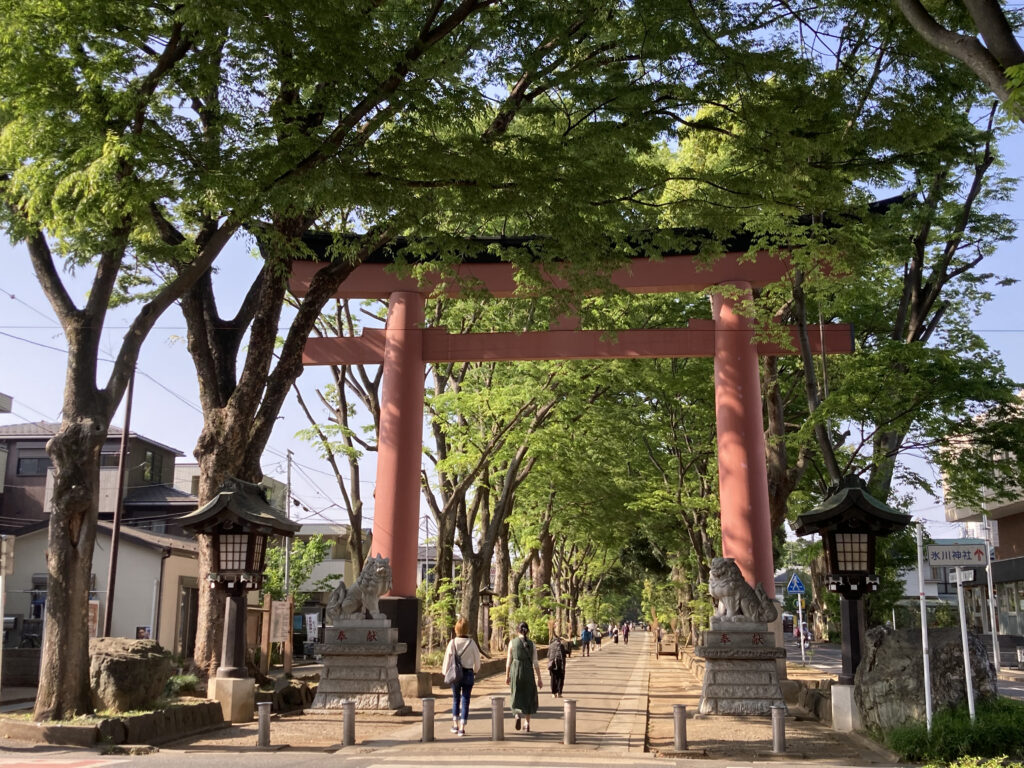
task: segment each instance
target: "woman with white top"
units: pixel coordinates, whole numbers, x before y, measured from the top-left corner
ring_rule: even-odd
[[[442,670],[448,670],[453,661],[453,655],[457,656],[463,669],[462,680],[451,684],[453,697],[452,713],[453,719],[452,733],[464,736],[468,717],[469,703],[476,672],[480,670],[481,656],[477,643],[469,636],[469,625],[465,617],[460,616],[455,625],[455,636],[447,645],[442,664]]]

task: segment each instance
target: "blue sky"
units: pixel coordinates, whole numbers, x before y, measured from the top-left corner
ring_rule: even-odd
[[[13,247],[4,239],[0,249],[0,361],[0,391],[14,397],[14,414],[0,417],[0,424],[40,420],[59,421],[66,359],[64,338],[53,312],[35,280],[24,247]],[[185,322],[176,308],[163,316],[145,343],[139,366],[131,429],[186,453],[182,461],[192,461],[191,454],[202,422],[194,369],[185,345]],[[294,514],[305,522],[346,521],[344,510],[336,504],[339,494],[328,466],[306,445],[293,436],[308,424],[292,396],[283,410],[261,464],[266,475],[285,480],[285,451],[294,451],[293,491],[306,508]],[[996,290],[996,297],[975,320],[974,327],[1003,357],[1009,376],[1024,383],[1024,283]],[[216,291],[246,288],[257,267],[245,243],[233,243],[221,266]],[[1017,241],[1004,245],[988,265],[988,271],[1024,280],[1021,249],[1024,244],[1024,233],[1018,233]],[[941,506],[929,498],[919,498],[911,512],[930,521],[933,536],[952,536],[957,528],[944,524]],[[1009,174],[1024,177],[1024,134],[1019,132],[1001,142]],[[125,312],[111,312],[104,340],[111,357],[127,321]],[[326,371],[309,368],[299,381],[309,403],[314,402],[313,387],[327,383]],[[364,497],[372,520],[372,468],[364,473]],[[1021,223],[1020,191],[1005,211]],[[78,283],[75,299],[81,301],[86,285]],[[123,412],[119,412],[113,424],[123,425]]]

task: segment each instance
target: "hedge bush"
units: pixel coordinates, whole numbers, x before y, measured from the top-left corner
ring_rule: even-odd
[[[1004,760],[1024,760],[1024,703],[1006,698],[995,698],[980,701],[976,708],[976,721],[971,723],[966,705],[934,713],[931,734],[924,722],[906,725],[884,732],[885,744],[903,759],[918,762],[940,761],[944,764],[967,758],[1002,758],[994,765],[1005,765]],[[973,768],[977,764],[965,761],[962,768]]]

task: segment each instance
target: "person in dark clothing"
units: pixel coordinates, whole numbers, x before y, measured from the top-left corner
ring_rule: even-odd
[[[548,667],[552,695],[557,698],[561,698],[564,683],[566,664],[569,654],[569,650],[565,642],[555,633],[549,644],[547,653]]]

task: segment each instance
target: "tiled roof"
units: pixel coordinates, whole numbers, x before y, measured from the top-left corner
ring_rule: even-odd
[[[198,507],[198,498],[190,494],[179,490],[169,485],[159,485],[136,486],[129,489],[124,500],[125,506],[140,505],[168,505],[194,508]]]
[[[60,422],[50,422],[41,421],[0,426],[0,439],[17,439],[48,438],[56,434],[60,427]],[[164,449],[178,456],[185,456],[183,452],[178,449],[171,447],[134,432],[129,432],[130,436],[144,442]],[[111,425],[108,429],[107,438],[121,437],[123,430],[119,427]]]
[[[186,537],[155,533],[127,525],[121,525],[119,535],[145,545],[166,549],[176,550],[181,552],[198,553],[198,545],[195,539]],[[112,530],[112,523],[100,520],[97,526],[109,534]]]
[[[195,539],[167,534],[155,533],[128,525],[121,525],[119,536],[123,537],[145,546],[161,549],[170,549],[178,552],[194,554],[198,552],[198,545]],[[48,521],[43,520],[33,523],[19,530],[18,536],[41,532],[45,533],[48,527]],[[113,527],[112,521],[98,520],[97,525],[99,531],[109,536]]]

